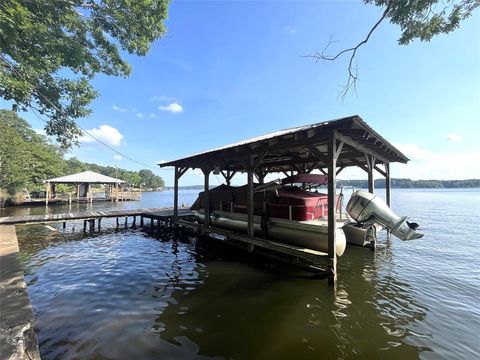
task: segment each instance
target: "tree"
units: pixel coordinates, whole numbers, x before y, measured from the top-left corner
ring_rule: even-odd
[[[97,95],[89,82],[99,73],[117,76],[128,76],[132,70],[129,65],[121,56],[121,51],[142,56],[146,55],[152,42],[166,33],[163,22],[167,16],[168,0],[73,0],[69,1],[51,0],[1,0],[0,5],[0,96],[13,102],[13,109],[25,110],[29,108],[49,117],[45,129],[48,135],[54,136],[62,147],[67,148],[76,143],[81,131],[76,125],[75,120],[87,116],[90,112],[88,105]]]
[[[373,33],[382,22],[387,19],[393,24],[398,25],[403,32],[398,40],[400,45],[407,45],[417,39],[423,41],[429,41],[435,36],[441,34],[447,34],[457,29],[462,21],[471,16],[472,12],[480,6],[480,1],[476,0],[449,0],[449,1],[437,0],[363,0],[365,4],[373,4],[384,9],[382,14],[378,21],[374,24],[367,34],[365,38],[355,45],[349,48],[341,50],[334,55],[328,55],[327,52],[334,42],[331,36],[323,51],[317,52],[312,56],[315,60],[334,61],[347,54],[350,55],[348,62],[348,80],[342,91],[341,95],[344,96],[350,89],[355,88],[358,77],[358,70],[354,62],[359,48],[368,42]]]
[[[151,171],[147,169],[143,169],[139,171],[139,174],[141,178],[141,182],[145,188],[154,189],[156,189],[164,186],[164,182],[162,178],[156,175]]]
[[[46,137],[35,133],[27,122],[19,117],[13,112],[4,110],[0,110],[0,188],[5,189],[11,195],[24,188],[35,189],[42,187],[45,179],[60,175],[64,167],[64,163],[62,157],[62,153],[54,146],[47,141]]]

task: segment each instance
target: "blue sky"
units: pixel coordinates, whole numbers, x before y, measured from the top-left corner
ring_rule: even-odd
[[[303,57],[323,48],[332,34],[337,41],[331,50],[347,48],[362,39],[381,14],[380,8],[349,1],[288,1],[282,2],[260,1],[177,1],[171,3],[167,22],[168,34],[154,44],[146,57],[126,56],[134,69],[128,79],[99,76],[93,82],[100,95],[92,104],[93,114],[79,123],[128,156],[153,166],[157,161],[173,159],[279,129],[357,114],[390,141],[404,151],[413,161],[407,165],[393,165],[392,172],[396,177],[458,179],[480,177],[480,165],[467,166],[468,161],[480,161],[478,138],[480,111],[480,17],[478,11],[455,32],[437,37],[428,43],[415,42],[408,46],[398,46],[399,28],[386,22],[379,27],[368,44],[360,49],[358,55],[359,81],[356,95],[350,94],[342,102],[338,97],[340,88],[347,78],[347,58],[331,63],[314,63],[311,59]],[[83,161],[134,169],[142,167],[125,159],[114,159],[115,154],[98,143],[86,142],[69,154]],[[196,172],[189,172],[182,178],[181,185],[202,183],[201,177]],[[342,172],[341,178],[364,178],[360,170]],[[172,170],[157,170],[170,185],[173,180]],[[36,129],[43,125],[31,114],[25,115]]]

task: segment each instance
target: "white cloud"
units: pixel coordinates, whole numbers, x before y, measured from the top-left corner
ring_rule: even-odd
[[[43,129],[34,129],[35,133],[41,135],[45,135],[45,136],[47,135],[45,130]]]
[[[179,104],[175,102],[164,106],[162,105],[158,107],[159,110],[164,111],[166,111],[175,114],[183,112],[183,107]]]
[[[139,112],[135,115],[139,118],[144,118],[144,114],[140,112]]]
[[[165,101],[163,102],[177,101],[177,99],[175,97],[159,95],[160,96],[153,96],[148,99],[151,101]]]
[[[121,160],[124,158],[120,155],[115,155],[112,157],[116,160]]]
[[[458,142],[462,140],[462,136],[456,133],[452,133],[448,135],[447,134],[446,139],[449,140],[453,142]]]
[[[127,112],[127,109],[119,107],[115,105],[112,106],[113,110],[121,112]]]
[[[152,119],[156,117],[156,114],[152,113],[148,113],[150,114],[148,115],[150,119]]]
[[[91,129],[85,131],[92,135],[96,138],[110,145],[118,146],[122,141],[124,137],[117,129],[109,125],[104,124],[96,128]],[[87,135],[85,135],[80,138],[81,143],[82,142],[88,143],[96,141],[93,138]]]
[[[416,144],[399,144],[394,145],[407,156],[410,160],[407,165],[401,164],[397,164],[393,165],[392,174],[393,177],[404,177],[414,179],[459,179],[480,178],[480,168],[471,164],[480,164],[480,151],[450,152],[434,152],[430,150],[422,148]]]
[[[284,29],[287,33],[292,35],[297,33],[298,31],[295,27],[291,26],[286,26]]]

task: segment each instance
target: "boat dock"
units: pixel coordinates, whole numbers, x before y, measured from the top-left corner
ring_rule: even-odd
[[[7,217],[0,217],[0,225],[22,225],[39,223],[62,222],[65,229],[67,221],[84,220],[84,232],[88,223],[90,226],[90,230],[95,230],[95,221],[97,221],[99,230],[101,227],[101,221],[105,218],[116,218],[117,228],[120,223],[120,218],[124,218],[125,227],[128,222],[128,218],[132,218],[132,227],[136,226],[137,216],[140,221],[139,225],[143,228],[145,219],[150,219],[150,226],[154,226],[154,222],[157,221],[156,227],[162,224],[170,224],[173,217],[173,208],[141,208],[139,209],[125,209],[119,210],[97,211],[91,210],[87,211],[73,212],[54,214],[15,216]],[[179,217],[187,217],[192,214],[189,209],[181,208],[178,214]]]
[[[301,264],[313,259],[315,269],[319,269],[332,286],[337,280],[337,270],[336,177],[347,167],[357,167],[365,171],[368,177],[368,192],[374,193],[374,171],[385,177],[386,204],[390,207],[390,163],[407,163],[409,159],[359,117],[356,115],[347,117],[278,131],[175,160],[159,163],[160,167],[174,167],[174,199],[173,220],[175,224],[233,243],[240,244],[250,252],[265,252],[274,257],[287,257],[286,261]],[[328,232],[326,236],[328,251],[324,253],[300,248],[290,244],[272,241],[267,234],[255,234],[255,215],[260,216],[267,221],[269,217],[264,194],[263,200],[255,202],[255,177],[259,186],[264,185],[266,176],[270,174],[290,176],[311,174],[314,170],[327,176],[328,199],[327,224]],[[246,225],[244,233],[235,233],[212,225],[215,210],[222,209],[222,205],[211,198],[209,181],[211,174],[224,176],[226,185],[230,187],[232,178],[239,173],[246,174],[247,180],[245,195],[241,200],[239,194],[233,194],[231,201],[241,203]],[[202,221],[191,221],[179,218],[178,205],[179,179],[190,169],[200,169],[204,176],[204,185],[202,207],[204,213]]]

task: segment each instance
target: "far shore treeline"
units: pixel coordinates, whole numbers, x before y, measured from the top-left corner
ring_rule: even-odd
[[[391,178],[391,188],[480,188],[480,179],[456,180],[415,180],[399,178]],[[367,180],[337,180],[337,187],[343,187],[350,186],[356,188],[364,189],[368,188],[368,184]],[[375,188],[385,188],[385,179],[376,179],[374,183]],[[190,186],[180,186],[179,188],[185,190],[192,189],[203,189],[205,185],[192,185]],[[173,189],[173,187],[166,187],[166,189]],[[211,188],[218,186],[219,185],[212,185]]]
[[[480,179],[456,180],[415,180],[400,178],[391,178],[391,188],[480,188]],[[368,188],[368,184],[367,180],[337,180],[337,186],[351,186],[357,188]],[[374,184],[375,188],[385,188],[385,179],[375,179]]]
[[[0,199],[15,196],[16,194],[41,190],[45,190],[44,180],[51,178],[67,175],[89,170],[126,181],[128,185],[137,188],[141,186],[144,189],[154,189],[163,188],[164,180],[149,170],[131,171],[110,166],[102,166],[95,164],[81,162],[77,158],[64,159],[64,154],[59,147],[51,143],[46,136],[39,134],[32,129],[28,122],[21,118],[14,112],[6,110],[0,110]],[[68,191],[67,187],[63,190]]]

